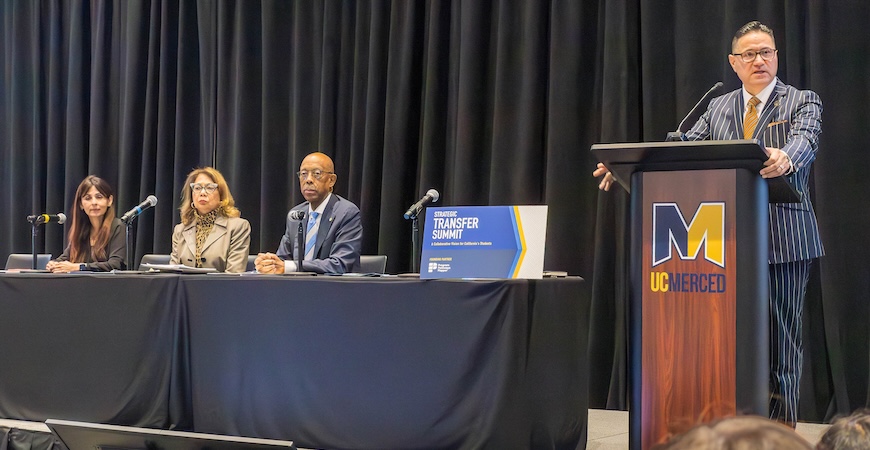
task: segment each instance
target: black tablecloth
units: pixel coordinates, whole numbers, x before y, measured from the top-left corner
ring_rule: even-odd
[[[586,356],[589,298],[582,280],[510,280],[482,282],[313,278],[204,279],[200,277],[180,281],[188,303],[192,400],[195,431],[295,440],[303,446],[334,448],[573,448],[586,437],[587,392]]]
[[[570,448],[585,445],[587,406],[587,351],[590,298],[587,285],[581,279],[472,281],[255,276],[95,275],[7,274],[0,276],[0,418],[41,421],[50,418],[293,440],[303,446],[334,448]]]
[[[177,346],[181,302],[177,294],[178,276],[124,276],[104,275],[4,274],[0,279],[0,418],[40,421],[50,418],[162,428],[174,426],[187,427],[188,414],[183,404],[184,381],[177,372],[177,356],[173,351]]]

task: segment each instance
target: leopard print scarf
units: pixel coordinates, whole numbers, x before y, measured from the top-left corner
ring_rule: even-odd
[[[202,216],[195,211],[194,212],[196,224],[195,267],[201,268],[203,263],[201,255],[203,246],[214,225],[215,221],[218,216],[218,210],[216,209]]]

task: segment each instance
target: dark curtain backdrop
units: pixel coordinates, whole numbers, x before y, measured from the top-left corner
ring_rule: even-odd
[[[402,211],[430,187],[440,190],[443,205],[549,204],[545,268],[583,276],[593,283],[590,395],[593,407],[626,408],[627,195],[623,192],[599,193],[590,174],[596,164],[588,149],[595,142],[661,141],[710,85],[721,79],[729,90],[740,86],[726,59],[734,29],[755,18],[775,29],[780,60],[779,78],[798,87],[817,90],[825,104],[822,146],[814,171],[815,198],[827,254],[816,267],[805,309],[806,362],[800,415],[806,420],[823,420],[868,404],[870,377],[870,272],[859,253],[870,248],[867,166],[864,148],[870,115],[870,6],[864,0],[818,1],[726,0],[708,4],[680,0],[352,1],[162,1],[0,0],[0,211],[0,255],[30,252],[31,226],[23,219],[30,213],[70,211],[76,186],[88,173],[98,174],[115,186],[119,215],[153,193],[161,202],[136,220],[135,260],[145,253],[168,253],[184,175],[196,166],[213,165],[224,173],[243,216],[252,223],[252,252],[276,249],[288,209],[302,200],[294,174],[303,155],[319,149],[334,157],[338,178],[336,192],[361,206],[364,229],[363,253],[388,254],[388,272],[410,270],[410,224],[402,219]],[[37,250],[59,255],[65,244],[64,227],[49,224],[38,229]]]

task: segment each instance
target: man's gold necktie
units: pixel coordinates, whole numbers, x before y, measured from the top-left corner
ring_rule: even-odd
[[[744,122],[744,139],[752,139],[756,127],[758,122],[758,114],[756,106],[761,102],[757,97],[754,96],[749,100]]]

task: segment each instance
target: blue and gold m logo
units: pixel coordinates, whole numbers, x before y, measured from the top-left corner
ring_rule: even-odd
[[[704,258],[720,267],[725,268],[725,240],[724,236],[725,208],[725,202],[703,202],[699,206],[690,224],[686,224],[684,217],[676,203],[653,203],[652,230],[652,266],[654,267],[671,259],[672,247],[676,247],[680,258],[684,260],[695,260],[703,243],[704,249]]]

